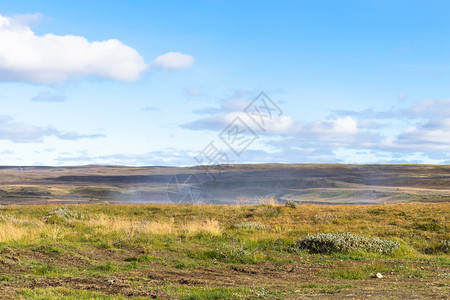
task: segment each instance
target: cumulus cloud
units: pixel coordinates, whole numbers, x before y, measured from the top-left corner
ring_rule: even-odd
[[[33,15],[21,18],[10,18],[0,15],[0,81],[16,81],[47,84],[61,82],[71,77],[92,76],[107,79],[126,81],[131,81],[139,79],[142,72],[146,70],[148,66],[136,50],[115,39],[91,42],[82,36],[46,34],[41,36],[34,33],[26,23],[37,17]]]
[[[52,126],[42,127],[32,125],[25,123],[20,122],[16,122],[12,117],[5,115],[0,115],[0,140],[9,140],[13,142],[22,143],[42,142],[45,137],[53,136],[65,140],[76,140],[84,138],[95,138],[104,137],[104,135],[98,134],[80,134],[75,132],[71,132],[61,131],[57,129]]]
[[[62,102],[66,100],[67,98],[66,96],[61,93],[49,91],[50,90],[46,90],[41,92],[30,100],[37,102]]]
[[[193,65],[195,61],[194,57],[190,55],[177,52],[169,52],[157,57],[153,62],[153,66],[160,69],[167,71],[176,70],[181,70],[189,68]]]

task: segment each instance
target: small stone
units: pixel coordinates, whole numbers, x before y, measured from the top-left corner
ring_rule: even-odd
[[[381,279],[382,277],[383,279],[383,275],[381,273],[377,273],[376,276],[376,277]]]

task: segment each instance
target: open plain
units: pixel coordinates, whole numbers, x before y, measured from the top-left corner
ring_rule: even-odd
[[[173,190],[171,177],[188,178],[193,174],[199,178],[204,178],[200,168],[142,168],[95,166],[55,168],[29,167],[5,167],[1,169],[0,250],[0,292],[3,298],[20,299],[120,299],[124,298],[197,299],[300,299],[304,298],[407,299],[447,299],[450,290],[449,221],[448,189],[450,168],[446,166],[408,165],[355,166],[341,165],[235,165],[216,172],[216,180],[207,180],[195,185],[202,193],[196,200],[201,204],[171,203],[167,193]]]

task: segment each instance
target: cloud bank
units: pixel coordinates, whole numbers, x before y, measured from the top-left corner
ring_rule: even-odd
[[[368,158],[372,162],[423,162],[448,163],[450,159],[450,100],[429,100],[419,101],[409,106],[376,111],[372,109],[368,109],[361,111],[335,111],[324,120],[315,120],[306,122],[294,119],[289,116],[274,117],[273,122],[269,123],[265,133],[266,139],[261,142],[274,151],[270,152],[263,150],[248,150],[247,160],[254,161],[257,156],[263,161],[298,162],[359,162],[358,155],[365,162]],[[193,112],[204,116],[193,121],[181,125],[182,128],[193,130],[211,130],[221,132],[237,115],[251,126],[251,121],[247,121],[243,111],[249,102],[245,99],[247,94],[237,93],[229,98],[220,101],[218,107],[208,107]],[[254,153],[256,157],[249,157],[250,153]]]

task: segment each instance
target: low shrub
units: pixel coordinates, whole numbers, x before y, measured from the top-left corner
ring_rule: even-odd
[[[442,243],[439,248],[440,251],[444,253],[450,253],[450,239],[448,240],[442,241]]]
[[[297,205],[294,201],[290,200],[287,200],[284,205],[287,207],[295,209],[297,206]]]
[[[5,214],[7,215],[0,215],[0,223],[8,223],[33,226],[37,226],[40,225],[40,222],[27,220],[23,220],[19,218],[17,218],[9,214]]]
[[[314,215],[312,219],[315,224],[328,224],[334,222],[336,222],[335,221],[337,217],[335,214],[328,214],[324,215]]]
[[[66,225],[67,224],[67,220],[64,218],[60,216],[56,215],[52,215],[45,218],[45,222],[48,224],[62,225]]]
[[[7,214],[5,215],[0,215],[0,222],[4,222],[5,223],[9,222],[14,223],[20,223],[21,221],[21,220],[11,215]]]
[[[448,254],[450,253],[449,248],[450,250],[450,240],[443,240],[439,242],[436,242],[430,246],[422,248],[422,252],[426,254],[430,254],[434,255],[442,253]]]
[[[262,224],[263,223],[253,222],[244,222],[236,224],[233,226],[238,229],[249,229],[260,230],[269,229],[270,227],[270,226]]]
[[[345,252],[345,253],[362,251],[385,254],[391,254],[400,247],[400,243],[377,238],[371,238],[349,233],[323,233],[318,235],[308,236],[298,240],[296,244],[298,248],[314,253],[322,253]]]
[[[68,221],[75,220],[81,220],[85,219],[85,215],[81,212],[76,210],[71,209],[66,206],[62,206],[56,208],[48,213],[43,219],[47,222],[46,223],[63,225],[64,224]]]

